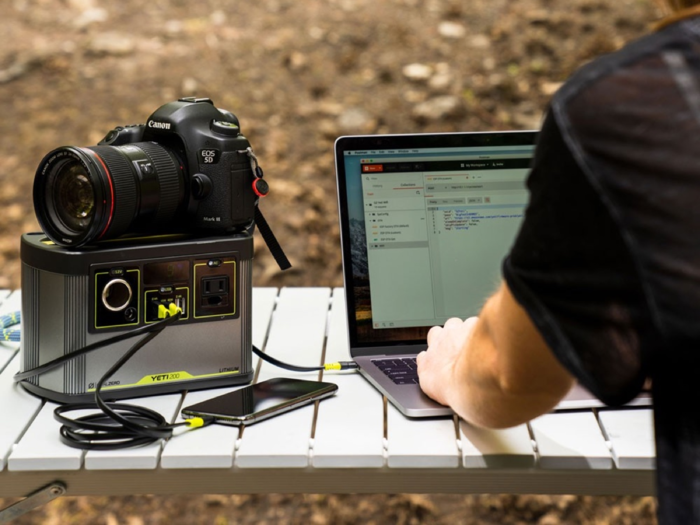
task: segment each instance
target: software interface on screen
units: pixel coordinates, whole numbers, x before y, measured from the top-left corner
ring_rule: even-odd
[[[348,180],[359,180],[359,184],[348,184],[349,214],[352,223],[363,225],[354,229],[357,236],[364,235],[364,239],[354,239],[353,245],[366,252],[366,268],[370,283],[372,322],[375,329],[427,326],[444,323],[450,317],[466,318],[479,312],[484,301],[495,289],[500,280],[502,260],[509,250],[521,223],[527,200],[525,185],[534,146],[503,146],[497,147],[355,151],[345,152],[345,163]]]

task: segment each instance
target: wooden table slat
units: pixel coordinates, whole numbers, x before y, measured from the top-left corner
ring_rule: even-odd
[[[459,424],[461,439],[461,445],[464,468],[531,468],[535,466],[535,454],[527,425],[521,425],[507,429],[495,430],[478,428],[461,420]]]
[[[271,325],[265,352],[282,361],[297,365],[317,366],[321,364],[330,295],[330,288],[285,288],[280,291]],[[304,407],[245,428],[235,456],[235,466],[242,468],[272,468],[277,467],[302,468],[308,466],[311,435],[314,419],[314,406]],[[300,373],[290,372],[263,361],[257,382],[276,377],[291,377],[315,380],[319,373]]]
[[[117,470],[140,469],[155,469],[158,465],[162,448],[163,440],[152,443],[144,446],[110,451],[89,451],[85,454],[84,465],[87,470]],[[159,413],[169,422],[173,422],[182,398],[181,394],[166,395],[128,400],[122,402],[137,405],[154,410]]]
[[[278,288],[253,288],[252,295],[252,344],[262,349],[264,346],[270,322],[277,298],[278,292]]]
[[[336,383],[339,389],[335,397],[320,402],[316,425],[316,429],[313,442],[313,466],[319,468],[376,468],[384,466],[384,419],[383,402],[381,394],[356,372],[346,373],[324,374],[324,381]]]
[[[649,409],[640,409],[638,410],[604,410],[599,412],[599,420],[611,444],[613,456],[618,469],[655,469],[656,457],[654,433],[653,411]]]
[[[59,432],[60,424],[53,418],[53,411],[58,405],[47,401],[41,409],[38,414],[11,453],[8,460],[8,469],[12,471],[77,470],[81,468],[84,451],[66,446],[60,441]],[[73,415],[80,416],[84,411],[78,411]]]
[[[3,417],[3,422],[0,426],[0,471],[2,471],[7,463],[7,459],[14,445],[42,407],[43,401],[26,392],[21,386],[13,382],[13,376],[18,370],[18,357],[15,357],[0,375],[0,395]]]
[[[347,324],[344,288],[334,288],[332,294],[330,315],[328,325],[328,334],[326,344],[326,354],[325,358],[326,362],[333,362],[350,360],[348,336],[347,331]]]
[[[610,469],[613,465],[612,458],[599,425],[592,411],[584,412],[560,413],[548,414],[535,419],[530,423],[536,442],[540,467],[548,469]]]
[[[165,445],[161,457],[160,466],[167,469],[224,468],[232,468],[234,459],[235,447],[239,434],[239,428],[225,425],[214,424],[207,427],[199,429],[176,430],[174,434]],[[187,393],[183,402],[183,408],[224,394],[243,387],[242,386],[211,390],[196,391]],[[182,417],[178,415],[176,422],[184,421]]]
[[[283,288],[280,292],[272,319],[265,352],[284,362],[304,366],[320,366],[325,337],[325,330],[329,308],[330,288]],[[293,373],[263,361],[258,382],[274,377],[282,377]]]
[[[387,463],[389,467],[398,468],[455,468],[461,465],[460,455],[454,421],[452,417],[421,419],[411,420],[398,411],[390,402],[387,406]]]
[[[338,393],[331,399],[324,400],[319,407],[313,444],[312,461],[313,466],[319,468],[370,468],[383,466],[385,462],[384,433],[384,412],[382,395],[356,372],[324,372],[323,380],[337,384],[339,388]],[[346,329],[347,325],[345,313],[344,292],[343,288],[335,288],[333,292],[329,319],[325,361],[332,362],[350,360]]]

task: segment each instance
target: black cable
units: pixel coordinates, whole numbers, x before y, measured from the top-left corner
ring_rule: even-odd
[[[274,358],[266,354],[259,349],[254,345],[252,347],[253,352],[260,358],[278,367],[292,371],[301,372],[305,372],[325,370],[324,366],[313,366],[309,367],[293,365],[285,363]]]
[[[175,428],[182,426],[197,427],[206,426],[214,422],[214,418],[191,418],[181,423],[169,424],[161,414],[148,408],[124,403],[107,402],[102,399],[101,393],[104,383],[124,365],[137,352],[157,336],[168,326],[178,321],[182,315],[178,313],[152,324],[135,329],[84,347],[35,368],[15,374],[13,378],[17,383],[42,374],[59,366],[70,360],[111,344],[142,335],[146,335],[129,348],[99,380],[96,385],[94,403],[73,403],[60,406],[54,410],[54,418],[61,424],[60,431],[61,441],[68,446],[85,450],[113,450],[150,444],[159,440],[169,438]],[[283,362],[264,353],[253,345],[252,351],[259,357],[278,367],[293,371],[302,372],[326,370],[344,370],[359,368],[354,361],[345,361],[310,367],[293,365]],[[80,410],[98,410],[101,411],[72,419],[64,414]]]
[[[359,369],[358,365],[353,361],[342,361],[331,363],[327,363],[321,366],[301,366],[289,364],[281,361],[263,352],[254,345],[252,347],[253,352],[260,358],[280,368],[298,372],[306,372],[326,370],[342,370]]]
[[[174,428],[181,426],[205,426],[214,421],[204,419],[196,420],[192,423],[192,419],[176,424],[168,424],[161,414],[148,408],[123,403],[105,402],[100,395],[105,381],[114,374],[137,352],[166,328],[180,319],[181,314],[178,313],[155,323],[92,344],[60,357],[33,369],[15,374],[14,381],[19,382],[44,373],[57,367],[70,360],[111,344],[142,335],[146,335],[134,344],[97,382],[94,403],[72,403],[57,407],[54,411],[54,418],[61,424],[60,437],[63,443],[74,448],[89,450],[112,450],[148,444],[171,436]],[[97,410],[101,412],[86,415],[73,419],[64,414],[79,410]]]
[[[24,372],[18,372],[13,377],[14,382],[19,382],[35,376],[41,375],[71,360],[103,347],[145,334],[155,331],[158,333],[163,329],[159,327],[164,323],[171,324],[174,318],[170,317],[149,325],[146,325],[112,337],[86,346],[57,358],[44,364]]]
[[[163,331],[167,327],[180,319],[181,314],[177,313],[149,327],[148,333],[117,360],[113,366],[97,382],[95,393],[95,403],[71,404],[57,407],[54,411],[54,418],[61,423],[60,436],[62,442],[70,447],[88,450],[113,450],[149,444],[171,436],[173,429],[182,426],[204,426],[214,420],[197,422],[192,425],[189,420],[175,424],[168,424],[161,414],[148,408],[124,403],[105,402],[100,395],[105,381],[114,374],[137,352]],[[73,419],[65,416],[66,413],[88,409],[100,409],[100,413],[90,414]],[[133,336],[135,330],[129,334]]]

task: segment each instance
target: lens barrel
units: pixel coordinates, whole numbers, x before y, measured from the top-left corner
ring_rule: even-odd
[[[48,237],[57,244],[70,247],[77,247],[129,233],[143,233],[166,230],[184,204],[185,198],[185,175],[183,166],[175,153],[169,149],[152,142],[143,142],[119,146],[61,147],[49,153],[41,162],[36,172],[33,191],[34,205],[38,221]]]

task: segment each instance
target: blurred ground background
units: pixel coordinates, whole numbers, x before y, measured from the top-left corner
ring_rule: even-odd
[[[161,104],[188,95],[207,96],[239,117],[243,130],[259,156],[272,190],[262,209],[295,267],[282,275],[261,241],[257,242],[254,275],[255,286],[342,286],[332,144],[341,134],[537,128],[550,97],[573,70],[585,62],[645,33],[659,14],[651,0],[257,0],[253,3],[230,0],[122,0],[115,2],[92,0],[0,0],[0,288],[17,288],[20,282],[19,233],[38,229],[30,200],[34,171],[45,152],[62,145],[94,145],[114,126],[143,122]],[[64,498],[16,522],[58,524],[312,523],[597,524],[655,524],[652,498],[505,496],[328,495],[200,496],[194,497]]]

